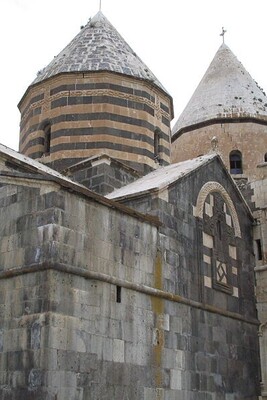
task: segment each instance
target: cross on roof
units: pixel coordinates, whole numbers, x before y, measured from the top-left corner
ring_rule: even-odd
[[[225,27],[222,27],[222,33],[219,35],[222,36],[223,40],[223,44],[224,42],[224,36],[227,31],[223,28]]]

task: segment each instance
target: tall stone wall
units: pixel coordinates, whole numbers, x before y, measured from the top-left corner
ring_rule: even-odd
[[[92,399],[172,400],[176,398],[198,400],[246,398],[252,400],[257,399],[257,323],[250,291],[245,292],[247,280],[252,278],[249,260],[244,258],[252,252],[242,236],[242,245],[246,250],[239,275],[240,295],[237,309],[232,309],[228,294],[223,294],[228,306],[205,304],[199,294],[201,277],[198,271],[198,234],[198,223],[192,209],[197,191],[205,181],[205,176],[200,175],[169,192],[169,204],[160,199],[149,199],[155,205],[160,203],[163,226],[159,228],[142,218],[75,193],[70,193],[54,184],[34,180],[16,181],[6,179],[1,189],[0,234],[1,252],[1,349],[1,380],[0,393],[3,399],[87,400]],[[245,211],[240,204],[237,208],[243,235],[249,225]]]
[[[267,314],[267,298],[266,294],[267,276],[267,216],[266,212],[267,198],[267,162],[258,166],[259,180],[251,183],[251,186],[253,190],[253,199],[256,206],[257,206],[254,212],[255,217],[254,236],[254,244],[256,263],[256,292],[258,316],[260,322],[259,333],[260,344],[262,383],[262,398],[267,400],[267,355],[266,351],[267,347],[267,332],[266,328]]]

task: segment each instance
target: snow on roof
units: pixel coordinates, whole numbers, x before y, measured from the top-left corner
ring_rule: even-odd
[[[160,167],[156,170],[133,182],[124,187],[115,190],[107,195],[105,196],[110,199],[116,199],[124,197],[131,197],[131,196],[143,194],[149,191],[156,190],[162,190],[167,187],[172,183],[196,169],[205,164],[218,155],[214,153],[206,155],[190,160],[184,161],[179,163],[168,165],[169,166]]]

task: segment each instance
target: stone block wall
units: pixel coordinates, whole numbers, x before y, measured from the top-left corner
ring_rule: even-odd
[[[257,304],[258,316],[260,321],[259,332],[260,351],[261,359],[261,379],[262,399],[267,400],[267,368],[266,370],[267,355],[266,351],[267,347],[267,332],[266,328],[267,322],[267,298],[266,294],[267,274],[267,268],[266,264],[255,268],[256,272],[256,280],[257,284],[256,289]]]
[[[253,191],[253,200],[256,206],[254,213],[255,218],[254,235],[254,247],[256,262],[256,292],[258,316],[260,322],[259,333],[260,344],[262,384],[262,399],[267,399],[267,355],[266,351],[267,347],[267,332],[266,328],[267,314],[267,298],[266,294],[267,276],[267,216],[266,212],[267,200],[267,163],[258,164],[258,170],[259,180],[250,183]]]
[[[192,300],[213,309],[214,313],[192,309],[189,314],[193,316],[187,334],[178,336],[179,340],[179,349],[192,348],[192,339],[194,344],[192,352],[186,353],[193,366],[189,374],[193,386],[193,379],[199,383],[196,389],[196,398],[202,398],[201,390],[209,392],[212,384],[214,389],[212,396],[219,399],[236,398],[245,398],[245,391],[242,395],[239,391],[244,385],[240,382],[244,379],[248,397],[258,394],[260,381],[258,340],[254,288],[254,262],[252,242],[252,218],[248,216],[248,211],[235,190],[232,182],[221,174],[220,168],[215,163],[211,163],[200,171],[187,177],[182,178],[175,184],[160,192],[134,199],[124,200],[124,203],[140,211],[158,215],[163,224],[159,229],[160,233],[161,247],[164,251],[164,290]],[[194,209],[196,205],[199,192],[209,180],[220,183],[230,194],[240,222],[241,236],[235,239],[235,245],[229,245],[231,271],[227,270],[232,288],[223,285],[219,286],[210,272],[215,267],[210,263],[211,255],[207,256],[207,250],[213,250],[213,257],[217,250],[213,248],[213,240],[211,236],[211,245],[205,242],[202,232],[205,218],[201,224],[194,214]],[[234,217],[226,207],[225,217],[230,225],[223,234],[227,236]],[[241,366],[245,359],[250,359],[251,362],[242,379],[240,374]],[[204,209],[211,216],[214,205],[210,201],[208,193]],[[216,192],[215,187],[211,194],[215,197]],[[204,385],[207,389],[199,389]]]
[[[0,337],[1,373],[0,396],[6,400],[28,399],[33,400],[87,400],[91,399],[172,400],[176,399],[209,400],[244,398],[257,400],[257,327],[251,307],[245,314],[227,314],[224,309],[208,307],[199,300],[196,267],[197,258],[195,230],[193,212],[188,213],[188,197],[181,197],[181,207],[175,207],[176,197],[188,192],[181,186],[181,192],[170,193],[170,204],[163,209],[164,225],[160,228],[115,207],[109,207],[87,197],[61,189],[56,184],[33,181],[22,184],[7,183],[0,189],[5,193],[0,214],[1,272],[1,332]],[[7,245],[8,238],[16,238]],[[17,252],[21,256],[15,261]]]
[[[258,177],[258,172],[257,165],[263,162],[266,151],[266,124],[259,121],[251,122],[243,122],[239,120],[231,123],[222,121],[219,123],[214,123],[185,132],[177,138],[173,137],[171,152],[171,162],[178,162],[194,158],[207,153],[212,150],[211,140],[215,135],[218,140],[218,151],[224,162],[229,172],[230,170],[229,157],[231,150],[239,150],[242,154],[243,174],[236,176],[248,178],[251,181]]]
[[[130,183],[139,178],[141,176],[136,171],[117,161],[105,156],[103,156],[87,162],[73,166],[65,170],[66,174],[72,177],[73,180],[82,184],[91,190],[104,196],[114,190]]]

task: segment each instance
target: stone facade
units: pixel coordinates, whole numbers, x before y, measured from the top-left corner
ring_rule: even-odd
[[[253,190],[253,197],[254,203],[257,207],[254,213],[256,222],[254,228],[254,248],[256,260],[256,266],[255,270],[256,274],[256,281],[257,283],[256,290],[258,317],[261,323],[259,329],[259,333],[261,353],[262,395],[262,399],[267,400],[267,356],[266,352],[267,346],[267,333],[266,329],[267,313],[266,279],[267,263],[267,220],[266,215],[267,193],[267,163],[258,164],[259,176],[262,179],[251,183],[251,186]]]
[[[126,185],[134,181],[140,177],[140,175],[137,171],[118,161],[104,154],[94,157],[92,157],[82,162],[75,164],[63,171],[67,176],[71,176],[75,181],[80,183],[97,193],[105,195],[116,189]]]
[[[172,161],[190,158],[210,151],[211,147],[216,147],[216,151],[220,154],[227,168],[232,175],[242,192],[253,213],[254,220],[253,237],[254,252],[256,259],[256,291],[258,316],[261,324],[259,331],[261,351],[261,365],[262,399],[267,399],[266,324],[267,316],[266,309],[267,299],[265,295],[266,287],[267,233],[266,207],[267,201],[266,170],[267,166],[266,139],[266,111],[267,99],[265,94],[253,80],[227,47],[223,46],[216,54],[214,59],[195,92],[184,112],[175,125],[172,140]],[[230,157],[233,153],[238,154],[238,169]],[[201,98],[201,102],[196,101]]]
[[[63,400],[116,399],[148,400],[199,399],[257,399],[259,379],[257,325],[254,299],[253,254],[251,235],[251,216],[237,189],[224,170],[218,158],[212,158],[209,163],[176,181],[158,194],[151,194],[124,201],[130,208],[97,195],[77,184],[68,184],[64,177],[55,179],[49,172],[30,173],[31,166],[9,157],[9,162],[3,160],[1,180],[1,266],[1,304],[3,327],[1,331],[1,398],[6,400],[27,399]],[[222,261],[216,242],[219,232],[210,230],[219,221],[229,256]],[[228,265],[226,285],[213,273],[218,271],[216,259]]]
[[[169,96],[151,84],[137,79],[109,72],[91,73],[71,73],[54,77],[30,87],[19,104],[21,113],[20,152],[45,163],[60,171],[78,162],[97,155],[102,152],[125,163],[142,172],[156,168],[158,162],[167,165],[170,161],[170,139],[171,101]],[[155,131],[159,132],[159,140],[158,155],[154,151],[154,139]],[[50,149],[46,149],[46,126],[50,126]]]
[[[21,114],[20,154],[0,145],[0,398],[4,400],[98,400],[102,399],[139,400],[258,400],[262,388],[262,399],[267,399],[266,348],[267,299],[266,295],[266,161],[265,146],[267,103],[261,90],[226,46],[221,46],[209,70],[221,78],[213,87],[207,73],[189,107],[177,124],[171,143],[170,122],[173,116],[172,99],[158,80],[100,11],[62,51],[39,73],[19,103]],[[229,173],[229,152],[239,150],[243,158],[237,186]],[[255,299],[255,255],[256,253],[257,305]],[[258,331],[260,335],[261,363],[259,356]]]
[[[196,157],[210,152],[212,147],[212,138],[216,137],[218,141],[217,150],[220,154],[228,170],[230,171],[230,162],[229,158],[231,151],[239,150],[242,155],[242,163],[243,173],[235,177],[239,179],[244,177],[250,181],[259,180],[261,171],[256,167],[260,164],[264,162],[266,149],[267,121],[263,117],[261,121],[241,121],[234,118],[230,120],[221,119],[220,121],[212,121],[208,124],[191,129],[183,133],[179,136],[174,135],[172,141],[171,157],[172,162],[176,162]],[[255,135],[257,135],[257,139],[255,141]]]
[[[19,104],[21,114],[20,151],[61,171],[87,158],[97,156],[103,152],[144,174],[157,167],[158,164],[167,165],[170,161],[170,122],[173,117],[172,98],[153,74],[100,11],[99,11],[78,34],[37,76],[24,95]]]

